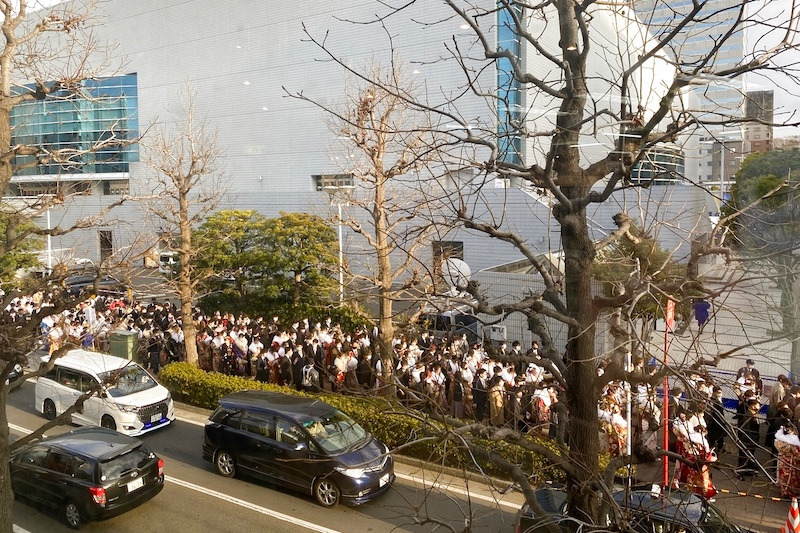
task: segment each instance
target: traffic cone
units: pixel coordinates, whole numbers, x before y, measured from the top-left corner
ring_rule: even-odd
[[[781,533],[800,533],[800,509],[798,505],[797,497],[793,497],[785,526],[781,527]]]

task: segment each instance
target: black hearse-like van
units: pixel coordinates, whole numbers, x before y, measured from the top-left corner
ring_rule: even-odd
[[[393,460],[386,447],[345,414],[324,402],[317,399],[271,392],[250,390],[229,394],[219,400],[219,405],[206,423],[202,458],[211,462],[220,476],[231,477],[239,473],[265,479],[313,495],[322,506],[331,507],[339,503],[360,504],[385,493],[394,481]]]

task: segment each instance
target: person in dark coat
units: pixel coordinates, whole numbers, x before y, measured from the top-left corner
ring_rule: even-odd
[[[760,426],[759,413],[760,405],[757,399],[754,397],[747,399],[747,409],[740,419],[738,430],[739,432],[739,448],[738,467],[735,471],[739,477],[750,476],[755,475],[759,469],[759,467],[754,457],[754,455],[758,447]]]
[[[722,401],[722,390],[718,387],[714,387],[712,397],[708,403],[707,422],[707,439],[710,447],[720,456],[724,450],[724,440],[727,430],[727,423],[725,419],[724,407]]]
[[[487,403],[489,386],[486,377],[486,369],[482,368],[477,370],[475,379],[473,383],[472,390],[475,417],[478,422],[482,422],[485,416]]]
[[[549,393],[551,402],[550,409],[550,414],[549,437],[561,446],[566,446],[566,431],[568,420],[568,412],[565,404],[559,400],[559,390],[555,388],[550,388]]]
[[[302,387],[301,381],[302,379],[302,372],[305,365],[306,359],[300,350],[301,349],[287,348],[287,350],[291,350],[291,354],[290,359],[292,366],[293,383],[296,389],[301,391]]]

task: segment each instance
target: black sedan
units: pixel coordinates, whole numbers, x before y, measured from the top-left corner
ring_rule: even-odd
[[[57,510],[70,528],[77,529],[85,522],[113,517],[145,503],[160,492],[164,485],[163,460],[158,457],[141,441],[104,428],[87,427],[32,443],[14,452],[10,462],[12,487],[15,495]]]

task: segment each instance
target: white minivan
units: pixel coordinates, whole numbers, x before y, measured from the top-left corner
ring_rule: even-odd
[[[141,366],[132,361],[111,355],[80,349],[76,349],[57,359],[51,371],[38,378],[35,388],[35,409],[51,420],[73,405],[79,396],[99,386],[100,392],[85,401],[82,413],[74,412],[71,421],[76,424],[99,426],[112,429],[128,435],[139,435],[169,424],[175,419],[173,402],[169,391]],[[44,356],[42,362],[47,362],[50,356]]]

